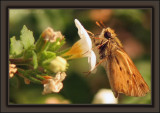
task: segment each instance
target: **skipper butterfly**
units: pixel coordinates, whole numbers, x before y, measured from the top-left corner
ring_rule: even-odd
[[[96,66],[100,64],[102,64],[106,71],[109,79],[110,84],[116,98],[118,97],[119,93],[122,93],[128,96],[144,96],[150,91],[148,86],[147,84],[138,70],[131,59],[124,50],[122,45],[120,41],[117,37],[115,33],[111,28],[107,27],[106,28],[102,22],[96,22],[99,27],[100,25],[100,28],[103,24],[104,28],[103,27],[102,31],[98,37],[97,37],[92,33],[88,31],[89,35],[90,34],[92,41],[96,47],[97,50],[99,55],[99,62]]]

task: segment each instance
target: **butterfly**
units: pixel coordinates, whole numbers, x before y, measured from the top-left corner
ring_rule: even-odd
[[[101,22],[96,22],[97,25],[101,27],[103,25],[102,31],[98,37],[96,36],[92,33],[88,31],[92,40],[98,52],[99,56],[99,61],[98,65],[101,64],[105,68],[107,75],[108,76],[110,85],[114,94],[116,98],[118,97],[120,93],[122,93],[128,96],[134,96],[138,97],[141,96],[145,96],[150,90],[147,84],[142,76],[136,67],[131,59],[127,54],[123,48],[123,47],[119,39],[118,39],[114,30],[109,27],[105,27],[105,25]]]

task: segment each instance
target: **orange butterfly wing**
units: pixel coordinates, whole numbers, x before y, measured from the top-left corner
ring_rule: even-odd
[[[112,55],[108,56],[107,62],[104,62],[103,64],[106,70],[110,83],[112,90],[114,91],[115,97],[119,97],[118,96],[119,93],[123,93],[128,96],[144,96],[149,92],[149,88],[147,84],[134,64],[130,58],[123,49],[118,50],[118,49],[114,52],[110,54]]]

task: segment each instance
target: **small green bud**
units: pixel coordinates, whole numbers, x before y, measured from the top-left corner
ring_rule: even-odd
[[[59,72],[63,72],[66,71],[67,67],[67,63],[66,59],[63,58],[59,56],[58,56],[50,62],[49,67],[50,71],[51,71],[55,73]]]

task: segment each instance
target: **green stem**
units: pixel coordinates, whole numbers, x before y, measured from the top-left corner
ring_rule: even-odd
[[[26,78],[30,80],[30,81],[34,83],[41,84],[41,81],[31,76],[33,75],[31,73],[30,75],[26,73],[23,69],[19,69],[18,67],[18,74],[24,78]]]

